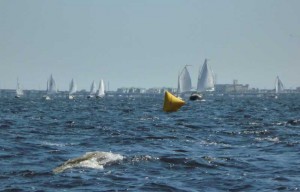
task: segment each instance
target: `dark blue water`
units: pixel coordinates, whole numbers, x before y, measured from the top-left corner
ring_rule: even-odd
[[[169,191],[270,191],[278,190],[291,191],[300,190],[300,95],[286,96],[277,99],[264,97],[208,97],[205,102],[189,102],[176,113],[166,113],[162,112],[163,97],[149,98],[135,98],[109,97],[102,100],[88,100],[83,98],[72,101],[61,98],[49,101],[44,101],[39,98],[0,98],[0,190],[13,191]],[[83,164],[78,164],[56,174],[52,170],[64,164],[67,160],[83,156],[88,152],[109,152],[111,156],[102,158],[105,162],[95,166],[96,161],[88,160]],[[124,159],[113,160],[118,156]]]

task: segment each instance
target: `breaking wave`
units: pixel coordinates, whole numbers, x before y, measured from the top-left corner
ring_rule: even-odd
[[[58,174],[56,173],[60,173],[68,169],[79,167],[91,168],[96,169],[103,169],[104,165],[119,161],[121,161],[125,158],[123,156],[119,154],[115,154],[110,152],[102,152],[97,151],[93,152],[88,152],[84,154],[84,155],[67,161],[60,166],[54,169],[53,168],[53,173]]]

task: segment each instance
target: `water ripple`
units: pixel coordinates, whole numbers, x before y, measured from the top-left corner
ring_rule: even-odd
[[[102,100],[88,100],[82,97],[70,102],[64,98],[57,98],[51,101],[44,101],[39,98],[24,98],[17,100],[10,98],[0,98],[0,123],[0,156],[1,160],[0,169],[1,191],[113,191],[275,191],[279,190],[288,191],[299,191],[300,176],[299,172],[300,120],[300,97],[295,95],[287,95],[277,99],[251,96],[240,97],[218,96],[207,98],[205,102],[189,102],[176,113],[163,113],[162,108],[163,97],[143,97],[139,98],[121,97],[108,97]],[[77,162],[68,159],[83,157],[87,152],[105,152],[123,156],[121,161],[105,161],[110,158],[92,158]],[[65,166],[59,174],[54,174],[52,170],[61,166]]]

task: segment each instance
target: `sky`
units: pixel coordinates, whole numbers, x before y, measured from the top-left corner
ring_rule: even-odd
[[[300,87],[300,0],[160,0],[6,0],[0,0],[0,89],[14,89],[18,77],[23,89],[45,90],[48,77],[52,74],[60,91],[67,90],[72,77],[76,80],[79,90],[84,89],[88,90],[93,80],[98,82],[102,79],[109,84],[109,90],[115,90],[120,87],[140,87],[144,88],[161,87],[177,87],[177,77],[180,70],[187,64],[191,65],[189,69],[192,80],[192,86],[196,86],[198,73],[206,57],[209,64],[216,75],[217,84],[229,84],[235,79],[242,84],[249,84],[250,88],[274,89],[275,76],[279,76],[286,88],[293,88]]]

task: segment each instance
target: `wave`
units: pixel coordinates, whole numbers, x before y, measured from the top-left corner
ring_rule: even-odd
[[[296,119],[297,120],[289,120],[288,119],[287,124],[295,126],[298,125],[300,125],[300,120]]]
[[[54,143],[45,141],[41,143],[42,145],[49,146],[62,147],[66,146],[66,144],[60,143]]]
[[[84,155],[67,161],[60,166],[54,169],[53,168],[53,173],[57,174],[69,169],[77,167],[83,167],[97,169],[103,169],[103,166],[110,163],[123,160],[124,158],[123,156],[119,154],[115,154],[110,152],[102,152],[97,151],[93,152],[88,152],[84,154]]]
[[[280,142],[279,138],[277,137],[272,137],[274,138],[270,137],[266,137],[264,138],[255,138],[256,141],[267,141],[276,143]]]
[[[143,155],[139,156],[135,156],[129,160],[132,162],[136,162],[145,161],[155,160],[159,160],[159,158],[157,157],[153,157],[149,155]]]

